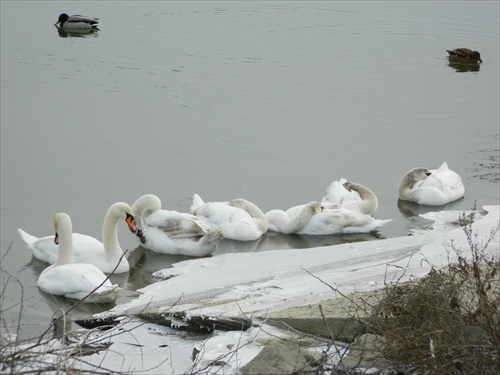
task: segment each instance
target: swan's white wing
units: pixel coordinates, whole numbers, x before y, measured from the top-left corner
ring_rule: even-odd
[[[175,211],[158,210],[151,214],[144,220],[146,224],[151,227],[156,228],[162,231],[172,239],[199,236],[203,236],[211,230],[210,226],[204,223],[198,218],[193,215],[179,213]]]

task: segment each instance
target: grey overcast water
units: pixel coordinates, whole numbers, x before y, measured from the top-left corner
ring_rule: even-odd
[[[258,1],[1,1],[1,204],[2,314],[7,323],[16,321],[23,301],[22,329],[31,334],[60,306],[69,307],[66,301],[48,296],[37,289],[36,279],[46,265],[34,259],[18,235],[17,227],[39,237],[53,234],[52,215],[62,210],[72,217],[74,231],[100,238],[103,218],[110,204],[121,200],[131,204],[144,193],[159,195],[165,209],[188,212],[194,192],[209,202],[243,197],[257,204],[264,212],[320,199],[329,183],[342,177],[368,186],[378,195],[379,207],[375,218],[394,220],[380,231],[382,237],[405,236],[417,222],[416,214],[447,209],[460,210],[499,202],[499,1]],[[464,178],[466,197],[445,207],[421,207],[397,202],[397,184],[404,173],[416,166],[437,167],[444,161]],[[150,283],[150,273],[184,258],[154,254],[141,249],[123,222],[118,229],[122,248],[131,250],[132,271],[121,278],[124,290],[116,303],[124,302],[138,294],[135,290]],[[373,235],[312,237],[266,235],[260,242],[240,244],[224,240],[217,253],[319,246],[353,241],[378,240]],[[58,33],[54,24],[61,12],[99,17],[102,25],[97,33],[78,37]],[[465,47],[480,51],[484,63],[466,70],[449,66],[446,49]],[[100,311],[101,306],[88,306],[75,314]]]

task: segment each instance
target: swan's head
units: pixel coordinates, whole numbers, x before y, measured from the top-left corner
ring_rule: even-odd
[[[228,205],[234,207],[239,208],[247,212],[252,218],[260,220],[264,220],[265,218],[264,214],[258,206],[251,202],[245,199],[241,198],[236,198],[238,199],[233,199],[227,202]]]
[[[420,181],[425,179],[432,174],[431,173],[427,168],[415,168],[410,171],[407,174],[411,179],[414,182]]]
[[[54,225],[55,233],[54,242],[55,244],[59,244],[59,232],[61,231],[65,231],[69,233],[73,232],[72,231],[72,225],[71,220],[69,215],[65,213],[57,213],[54,217]]]
[[[399,198],[405,200],[409,200],[407,196],[407,192],[413,187],[415,183],[426,179],[432,173],[426,168],[414,168],[405,174],[402,178],[399,184],[398,190],[399,194]]]
[[[339,209],[341,206],[338,204],[325,201],[326,202],[322,202],[322,210],[335,209]]]
[[[244,209],[248,206],[249,206],[250,202],[242,198],[236,198],[238,199],[233,199],[229,201],[228,200],[228,205],[231,206],[239,208]]]
[[[135,223],[132,209],[127,203],[123,202],[117,202],[110,207],[108,211],[110,213],[116,218],[125,220],[129,229],[132,233],[137,234],[138,230]]]
[[[132,211],[135,218],[135,222],[137,227],[136,236],[139,237],[141,243],[146,243],[146,239],[142,232],[143,226],[143,222],[144,218],[148,216],[154,212],[161,209],[161,201],[156,195],[152,194],[147,194],[142,196],[135,201],[132,206]]]

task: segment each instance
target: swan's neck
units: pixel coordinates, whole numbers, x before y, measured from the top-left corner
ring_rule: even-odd
[[[73,247],[72,232],[72,228],[71,224],[67,223],[60,223],[57,231],[58,235],[59,246],[58,253],[58,257],[56,263],[56,265],[70,264],[73,263]]]
[[[411,188],[413,186],[414,180],[411,176],[407,175],[405,175],[401,180],[399,186],[398,192],[400,197],[404,197],[407,196],[408,192]]]
[[[267,219],[264,214],[260,209],[260,208],[250,202],[246,202],[244,208],[244,209],[254,220],[256,224],[258,229],[264,233],[268,230],[268,223]]]
[[[364,213],[368,212],[372,213],[376,211],[378,207],[378,200],[375,194],[369,189],[362,185],[358,184],[352,184],[351,187],[353,190],[357,191],[363,201],[363,209]]]
[[[102,235],[104,248],[106,253],[110,253],[115,252],[122,251],[122,250],[118,241],[117,233],[118,227],[119,218],[115,216],[112,212],[108,211],[103,224]]]
[[[161,200],[156,196],[152,194],[148,194],[138,198],[131,207],[133,212],[135,224],[140,229],[144,229],[144,221],[148,216],[157,211],[161,209]]]
[[[311,218],[315,213],[314,209],[309,205],[305,205],[299,213],[299,214],[292,218],[289,217],[287,213],[281,210],[274,210],[268,213],[268,218],[277,228],[281,233],[287,234],[291,234],[296,233],[303,229],[308,223]]]

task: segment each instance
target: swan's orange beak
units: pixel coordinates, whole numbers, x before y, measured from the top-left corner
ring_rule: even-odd
[[[134,217],[131,215],[127,213],[126,215],[126,219],[125,220],[128,226],[130,231],[135,234],[136,234],[138,230],[136,226],[134,221]]]
[[[54,239],[54,242],[57,246],[59,243],[58,238],[58,234],[56,231]]]

